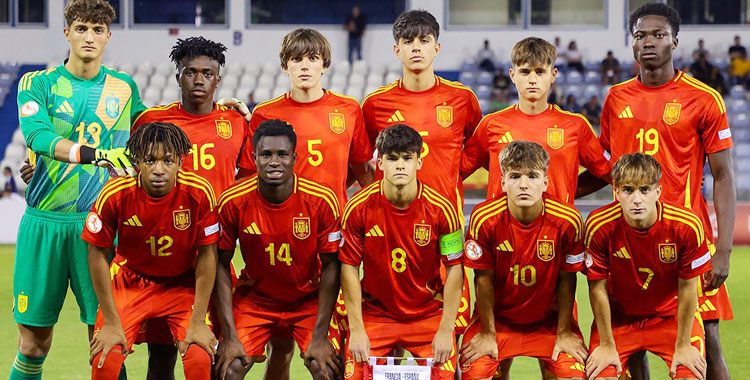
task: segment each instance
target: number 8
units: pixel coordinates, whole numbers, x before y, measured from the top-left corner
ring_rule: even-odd
[[[402,248],[397,248],[392,251],[392,261],[391,265],[393,270],[398,273],[403,273],[406,269],[406,263],[405,261],[406,257],[406,253]]]

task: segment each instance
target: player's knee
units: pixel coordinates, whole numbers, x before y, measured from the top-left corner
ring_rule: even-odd
[[[242,364],[241,360],[235,358],[231,363],[227,369],[225,377],[225,380],[242,380],[246,372],[246,368]]]
[[[19,349],[22,354],[28,357],[38,357],[46,355],[49,353],[52,341],[52,328],[40,328],[36,327],[22,326],[20,330]]]
[[[99,368],[98,364],[101,358],[102,354],[101,352],[94,357],[92,369],[92,380],[114,380],[118,378],[120,371],[125,359],[119,346],[108,353],[101,368]]]
[[[183,364],[185,367],[206,368],[206,367],[210,368],[212,363],[210,355],[201,347],[197,345],[190,345],[186,353],[183,358]]]

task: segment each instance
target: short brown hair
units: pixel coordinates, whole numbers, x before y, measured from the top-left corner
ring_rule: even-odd
[[[535,142],[518,140],[510,143],[502,149],[499,155],[500,164],[503,175],[510,170],[517,169],[523,169],[540,170],[546,174],[549,166],[549,154],[541,145]]]
[[[87,22],[106,25],[109,29],[110,25],[116,17],[116,12],[109,2],[105,0],[72,0],[65,6],[64,15],[66,23],[66,27],[70,27],[74,21]]]
[[[553,66],[557,56],[557,54],[555,46],[543,39],[536,37],[528,37],[514,44],[511,54],[511,60],[513,65],[517,67],[527,64],[534,67]]]
[[[647,185],[652,186],[658,184],[661,178],[662,170],[658,161],[651,156],[643,153],[637,152],[638,153],[626,154],[619,158],[612,168],[611,175],[614,185],[619,187],[626,184],[641,185]]]
[[[320,55],[325,68],[329,68],[331,61],[331,52],[330,45],[326,38],[317,30],[305,28],[300,28],[289,33],[283,38],[279,55],[282,68],[287,68],[287,63],[290,59],[308,56]]]
[[[380,132],[376,139],[375,145],[378,151],[379,156],[390,154],[413,153],[420,154],[423,144],[422,136],[415,130],[409,126],[404,124],[396,124]]]

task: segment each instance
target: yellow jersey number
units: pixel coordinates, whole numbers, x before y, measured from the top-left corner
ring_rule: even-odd
[[[152,256],[171,256],[172,252],[167,251],[173,244],[173,238],[169,236],[162,236],[158,238],[151,236],[145,242],[150,245],[150,252]]]
[[[659,134],[657,130],[653,128],[647,129],[641,128],[635,138],[639,141],[639,151],[645,154],[649,155],[653,155],[657,153],[659,149]]]
[[[536,282],[536,268],[532,265],[527,265],[521,268],[519,264],[515,264],[509,269],[511,273],[512,271],[514,285],[519,285],[519,281],[522,286],[533,286]]]
[[[196,171],[200,169],[211,170],[215,166],[216,162],[215,157],[207,151],[215,147],[215,143],[207,143],[198,147],[198,144],[193,144],[191,152],[193,155],[193,170]]]
[[[271,243],[263,250],[269,254],[270,262],[270,266],[275,266],[277,259],[280,263],[284,263],[288,266],[291,266],[292,258],[290,254],[290,243],[282,243],[279,247],[277,252],[274,243]]]

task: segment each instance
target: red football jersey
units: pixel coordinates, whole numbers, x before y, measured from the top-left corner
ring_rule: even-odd
[[[454,255],[442,255],[438,239],[443,236],[461,230],[461,223],[454,207],[434,189],[420,183],[416,199],[405,209],[396,208],[382,193],[382,180],[363,188],[349,200],[342,217],[344,243],[339,256],[342,263],[354,266],[363,265],[363,312],[376,317],[383,316],[398,320],[406,320],[427,316],[441,307],[443,282],[440,275],[441,262],[447,266],[461,264],[461,251]]]
[[[380,88],[366,97],[363,103],[363,109],[366,127],[371,143],[375,143],[377,135],[383,130],[393,125],[404,124],[416,129],[423,138],[423,165],[418,174],[418,179],[436,190],[450,201],[456,208],[461,209],[462,183],[459,174],[461,153],[465,142],[473,133],[482,116],[478,101],[474,93],[468,88],[457,82],[449,81],[436,75],[435,85],[430,89],[420,92],[413,92],[404,88],[400,79],[389,85]],[[378,178],[382,178],[382,173],[379,169],[376,174]]]
[[[120,177],[109,180],[100,193],[89,214],[82,235],[82,239],[98,247],[107,248],[112,246],[114,239],[118,238],[116,253],[127,261],[128,268],[142,275],[158,277],[173,277],[181,275],[191,269],[198,252],[197,247],[215,244],[219,238],[219,228],[218,219],[215,209],[215,196],[208,181],[197,175],[179,170],[175,186],[165,197],[157,198],[148,195],[141,185],[140,178]]]
[[[589,280],[607,279],[613,314],[632,316],[654,316],[677,315],[677,302],[678,278],[689,279],[711,270],[711,257],[700,220],[689,210],[659,201],[657,205],[658,219],[647,231],[634,230],[625,220],[619,202],[615,202],[594,211],[588,216],[584,241],[586,252],[586,273]]]
[[[462,156],[461,172],[472,173],[481,166],[489,169],[487,199],[492,199],[502,193],[501,182],[502,176],[499,160],[499,153],[507,144],[515,140],[524,140],[536,142],[542,145],[550,156],[548,175],[549,179],[548,193],[568,204],[573,204],[575,196],[580,165],[584,166],[594,175],[601,178],[611,170],[609,162],[593,128],[584,116],[562,110],[557,105],[549,105],[547,110],[537,115],[527,115],[520,110],[517,104],[505,109],[485,116],[467,143]]]
[[[219,242],[219,249],[234,250],[238,238],[246,267],[241,274],[238,289],[259,304],[271,306],[291,303],[309,295],[318,289],[321,271],[320,253],[334,253],[338,251],[341,235],[338,203],[335,195],[331,189],[295,175],[294,190],[290,198],[280,204],[272,204],[265,200],[258,191],[257,174],[229,188],[221,197],[219,203],[219,217],[223,233]]]
[[[289,93],[258,105],[254,109],[250,123],[250,132],[247,137],[246,148],[243,152],[238,165],[242,168],[256,170],[252,155],[252,134],[262,122],[271,119],[279,119],[287,122],[293,126],[297,137],[297,159],[294,171],[304,177],[312,179],[334,190],[339,201],[342,210],[347,198],[346,181],[349,164],[362,164],[372,159],[372,149],[366,135],[361,107],[356,99],[326,91],[323,97],[310,103],[301,103],[292,99]]]
[[[701,191],[701,184],[706,155],[733,147],[731,133],[728,124],[725,105],[720,93],[679,70],[673,80],[659,87],[644,86],[637,77],[612,87],[604,102],[601,120],[602,130],[601,139],[603,147],[611,153],[612,164],[624,154],[640,151],[654,156],[661,165],[663,173],[661,181],[663,188],[662,197],[692,210],[698,215],[707,230],[711,231],[707,205]],[[708,238],[714,240],[710,232]]]
[[[495,296],[494,307],[495,318],[506,323],[525,324],[539,321],[556,314],[557,283],[560,270],[576,272],[584,269],[583,239],[584,227],[583,220],[578,210],[545,194],[542,214],[527,226],[519,222],[509,213],[506,194],[502,193],[499,197],[481,203],[473,209],[465,246],[464,265],[469,268],[495,270],[494,292]]]
[[[192,151],[184,158],[182,169],[186,171],[196,173],[209,181],[216,193],[220,195],[223,191],[234,183],[238,158],[245,142],[247,131],[247,124],[243,116],[236,111],[217,105],[211,113],[204,115],[197,115],[186,112],[179,101],[163,106],[158,106],[150,108],[140,114],[133,124],[131,133],[144,124],[154,122],[172,123],[178,126],[186,133],[192,144]]]

